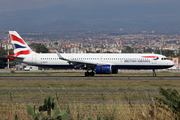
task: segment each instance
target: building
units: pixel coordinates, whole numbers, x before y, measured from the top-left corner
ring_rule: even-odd
[[[51,53],[55,53],[55,50],[57,49],[53,48],[48,48],[50,52]]]
[[[179,58],[172,58],[173,63],[174,61],[174,66],[178,67],[179,69]]]
[[[71,53],[71,47],[64,47],[63,49],[63,53]]]
[[[144,49],[141,47],[138,47],[134,48],[134,53],[144,53]]]
[[[79,49],[78,47],[71,47],[71,52],[69,53],[78,53]]]
[[[79,47],[78,47],[64,47],[63,50],[64,53],[86,53],[88,51],[84,48],[79,49]]]

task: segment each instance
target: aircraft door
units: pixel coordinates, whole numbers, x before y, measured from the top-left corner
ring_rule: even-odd
[[[156,64],[157,62],[157,60],[152,60],[152,64]]]
[[[36,56],[38,55],[33,55],[32,59],[32,63],[36,63]]]

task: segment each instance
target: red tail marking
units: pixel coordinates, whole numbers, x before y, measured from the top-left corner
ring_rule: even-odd
[[[6,57],[7,59],[14,60],[14,58],[12,57],[8,57],[10,56]]]
[[[6,57],[7,59],[14,60],[14,58],[12,58],[16,55],[10,55]]]
[[[26,51],[20,51],[16,53],[16,57],[18,57],[18,56],[23,54],[26,55],[30,54],[30,51],[28,50],[24,50]]]
[[[16,36],[12,34],[10,35],[12,40],[15,41],[17,41],[25,45],[24,41],[20,38],[19,38]]]

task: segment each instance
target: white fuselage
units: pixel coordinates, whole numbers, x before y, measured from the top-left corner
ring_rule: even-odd
[[[72,61],[85,62],[91,63],[99,65],[111,65],[116,68],[119,69],[160,69],[172,67],[175,64],[170,60],[168,60],[165,56],[157,54],[129,54],[121,53],[123,54],[111,53],[99,53],[97,54],[93,53],[89,53],[85,54],[84,53],[80,54],[61,54],[63,58],[64,58],[68,59]],[[38,54],[33,52],[31,54],[25,57],[24,58],[23,62],[28,64],[45,67],[63,69],[70,68],[74,68],[73,65],[69,64],[67,61],[61,60],[59,59],[57,54],[55,53],[42,53]],[[152,56],[154,57],[158,57],[158,59],[152,58]]]

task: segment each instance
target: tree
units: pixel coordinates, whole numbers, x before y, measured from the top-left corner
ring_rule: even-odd
[[[7,55],[8,51],[9,50],[6,50],[2,47],[0,47],[0,56],[2,56]],[[9,52],[10,55],[13,55],[14,54],[13,49],[10,49]]]
[[[49,53],[48,47],[47,49],[46,46],[43,44],[38,44],[34,43],[30,45],[31,47],[35,48],[37,53]]]
[[[103,52],[106,53],[113,53],[109,51],[105,51],[107,52]]]
[[[96,53],[92,51],[91,51],[87,51],[87,53]]]
[[[55,42],[54,45],[58,45],[58,42]]]
[[[133,53],[134,52],[134,48],[129,47],[131,46],[126,46],[124,50],[121,52],[126,53]]]
[[[100,53],[100,50],[97,50],[96,53]]]
[[[146,53],[150,53],[154,52],[154,50],[150,48],[146,49],[144,49],[145,54]]]
[[[4,48],[0,47],[0,56],[2,56],[7,55],[6,50],[5,52]]]
[[[174,51],[172,50],[162,50],[162,55],[169,56],[174,56]],[[160,50],[156,50],[158,51],[155,51],[156,54],[160,54]]]

